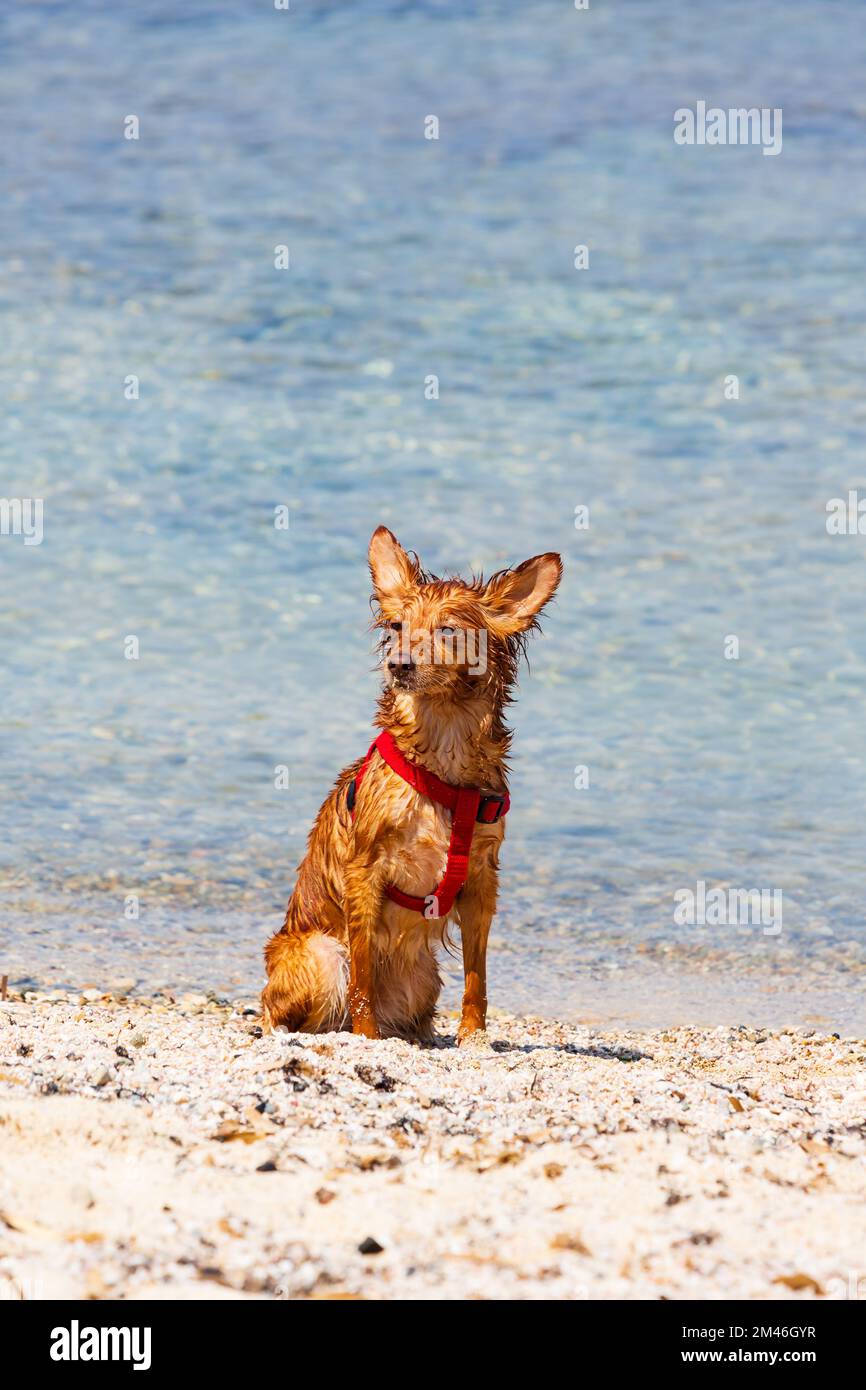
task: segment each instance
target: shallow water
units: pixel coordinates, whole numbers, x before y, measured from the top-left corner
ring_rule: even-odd
[[[513,799],[492,962],[492,999],[504,1007],[655,1022],[782,1013],[863,1027],[866,613],[863,536],[828,536],[825,503],[866,482],[866,410],[863,403],[866,36],[858,3],[615,5],[378,3],[295,5],[288,14],[235,2],[107,4],[21,6],[3,16],[0,201],[4,273],[0,290],[1,493],[44,498],[44,543],[0,535],[3,736],[0,763],[1,966],[13,979],[255,989],[263,940],[279,921],[311,818],[338,768],[367,747],[374,696],[364,549],[373,526],[384,521],[435,570],[497,567],[553,547],[564,554],[566,577],[516,704]],[[673,110],[697,102],[784,109],[784,151],[675,146]],[[673,894],[697,882],[783,892],[784,929],[677,926]],[[574,244],[590,246],[590,269],[574,271]],[[126,115],[139,115],[140,140],[122,139]],[[290,246],[291,269],[274,269],[275,245]],[[140,920],[123,918],[125,895],[139,895]],[[440,117],[440,140],[422,138],[427,114]],[[275,765],[289,766],[290,790],[274,790]],[[724,400],[727,374],[740,376],[740,400]],[[289,531],[274,530],[276,505],[290,507]],[[439,375],[440,399],[425,400],[424,378]],[[724,660],[727,635],[739,636],[740,660]],[[589,530],[574,529],[577,505],[590,506]],[[574,790],[577,764],[589,767],[590,788]],[[140,377],[140,399],[124,399],[128,375]],[[128,634],[140,640],[138,661],[123,658]]]

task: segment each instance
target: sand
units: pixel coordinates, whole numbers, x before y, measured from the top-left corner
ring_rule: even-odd
[[[0,1298],[527,1299],[836,1299],[866,1292],[866,1042],[813,1033],[730,1028],[612,1032],[494,1014],[486,1039],[465,1049],[453,1046],[454,1019],[444,1016],[436,1046],[356,1039],[344,1034],[261,1036],[254,1005],[198,997],[127,999],[87,993],[25,996],[0,1004]]]

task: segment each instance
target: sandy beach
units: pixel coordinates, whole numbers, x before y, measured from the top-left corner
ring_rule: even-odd
[[[14,997],[0,1005],[0,1290],[6,1298],[172,1299],[807,1299],[848,1297],[862,1274],[866,1205],[866,1042],[800,1031],[729,1028],[610,1032],[494,1014],[486,1041],[456,1049],[451,1017],[442,1017],[438,1043],[424,1048],[393,1040],[372,1043],[343,1034],[261,1036],[254,1000],[230,1003],[200,995],[135,999],[89,992]]]

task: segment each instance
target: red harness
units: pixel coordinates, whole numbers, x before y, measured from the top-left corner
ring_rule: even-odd
[[[389,731],[383,731],[370,747],[362,765],[347,790],[347,806],[353,818],[357,794],[373,753],[377,751],[390,768],[419,793],[452,811],[452,827],[445,872],[440,883],[424,898],[408,895],[389,883],[385,889],[387,896],[400,906],[420,913],[429,918],[445,917],[450,911],[457,895],[466,881],[471,844],[476,821],[492,825],[511,808],[509,795],[482,795],[478,788],[457,787],[443,781],[425,768],[406,759]]]

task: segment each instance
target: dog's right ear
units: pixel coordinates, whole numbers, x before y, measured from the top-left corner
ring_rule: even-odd
[[[376,596],[380,604],[401,603],[408,598],[420,575],[420,567],[416,559],[411,559],[391,532],[385,526],[379,526],[370,540],[368,556],[370,569]]]

